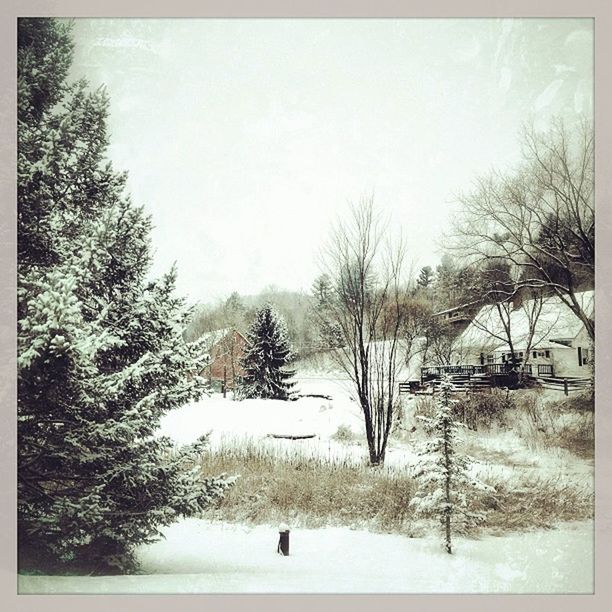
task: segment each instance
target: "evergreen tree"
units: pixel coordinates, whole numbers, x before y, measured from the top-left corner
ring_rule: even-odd
[[[247,334],[247,347],[242,363],[245,373],[241,384],[240,395],[247,398],[266,398],[288,400],[293,384],[289,380],[295,372],[285,368],[292,357],[286,326],[283,319],[269,303],[258,310]]]
[[[332,282],[328,274],[322,274],[314,280],[312,287],[312,294],[314,298],[314,303],[311,308],[311,318],[315,324],[318,334],[318,348],[326,350],[329,349],[339,348],[343,346],[342,330],[336,321],[334,321],[332,313],[332,303],[335,298]]]
[[[460,441],[458,435],[458,424],[453,413],[452,386],[448,376],[441,383],[440,396],[437,402],[437,411],[433,418],[421,417],[425,423],[426,430],[431,436],[420,451],[421,460],[414,475],[419,478],[419,487],[410,504],[418,515],[437,519],[442,527],[444,545],[447,552],[452,554],[452,531],[463,532],[485,520],[485,513],[471,508],[474,504],[474,493],[492,489],[469,475],[470,458],[459,453],[457,447]]]
[[[234,328],[238,329],[242,328],[242,326],[244,319],[246,308],[241,297],[235,290],[226,300],[223,306],[224,319]]]
[[[441,310],[458,306],[472,302],[480,297],[478,292],[480,276],[479,269],[473,266],[463,266],[455,262],[450,255],[445,254],[436,269],[435,280],[430,285],[434,291],[436,309]]]
[[[429,266],[425,266],[420,269],[419,275],[416,281],[418,286],[424,289],[430,286],[433,281],[433,269]]]
[[[164,412],[201,397],[204,381],[198,377],[200,348],[183,342],[182,333],[188,314],[183,301],[174,295],[175,270],[155,281],[146,281],[150,258],[150,219],[124,195],[126,177],[103,160],[107,144],[106,120],[108,103],[104,90],[90,92],[85,81],[69,84],[65,81],[72,54],[70,27],[48,18],[19,19],[18,76],[18,523],[20,568],[59,569],[92,572],[129,571],[135,568],[134,548],[159,537],[159,527],[199,511],[224,490],[230,480],[202,478],[196,462],[205,444],[204,439],[173,454],[171,440],[153,435]]]

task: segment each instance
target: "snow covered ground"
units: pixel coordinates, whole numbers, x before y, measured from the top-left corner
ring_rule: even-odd
[[[201,435],[210,432],[210,450],[226,445],[238,445],[254,441],[261,445],[275,449],[280,455],[295,454],[341,459],[365,460],[367,453],[365,446],[340,444],[332,438],[340,426],[348,427],[356,436],[363,437],[363,418],[358,404],[352,399],[349,381],[342,378],[322,378],[312,376],[299,378],[297,387],[302,395],[312,394],[330,396],[331,400],[320,397],[302,397],[296,401],[288,401],[254,399],[235,401],[217,394],[167,414],[161,421],[160,434],[168,436],[178,444],[193,442]],[[294,441],[273,438],[279,436],[315,436],[312,438]]]
[[[199,519],[187,519],[167,528],[165,540],[140,548],[139,555],[145,575],[101,577],[69,577],[19,576],[19,593],[335,593],[591,593],[593,589],[593,527],[591,522],[574,523],[557,530],[542,531],[499,538],[489,536],[479,540],[457,539],[455,554],[448,555],[436,539],[411,539],[404,536],[355,531],[346,528],[300,529],[292,531],[290,557],[281,557],[276,552],[278,533],[275,528],[266,526],[251,527],[211,522]]]
[[[249,526],[189,518],[165,529],[165,540],[138,549],[143,575],[108,577],[71,577],[19,576],[19,593],[279,593],[592,593],[593,584],[593,524],[589,521],[559,525],[557,529],[496,537],[487,536],[477,540],[456,538],[454,555],[446,554],[435,536],[420,539],[343,528],[295,529],[291,535],[291,556],[281,557],[275,553],[279,533],[274,526]],[[368,454],[363,439],[363,420],[348,380],[337,373],[302,372],[297,381],[301,395],[327,395],[332,398],[302,397],[298,401],[250,400],[235,402],[217,394],[168,414],[162,421],[159,433],[170,437],[178,444],[187,443],[210,431],[211,448],[255,442],[282,455],[300,454],[364,462]],[[568,453],[529,450],[514,431],[467,432],[469,443],[481,449],[480,469],[509,477],[519,473],[577,480],[592,485],[592,465]],[[411,439],[392,441],[385,464],[405,468],[416,459]],[[356,440],[341,442],[333,438],[340,425],[350,429]],[[315,435],[305,440],[276,439],[272,435]],[[414,404],[412,398],[406,406],[408,416]]]
[[[171,412],[162,419],[160,433],[167,435],[178,443],[187,443],[193,441],[201,434],[211,430],[211,444],[217,443],[223,435],[264,437],[271,434],[302,435],[314,434],[320,438],[329,438],[342,423],[360,434],[363,428],[363,422],[358,404],[350,399],[350,387],[345,379],[322,379],[310,378],[300,380],[299,390],[303,394],[327,395],[332,397],[332,401],[319,397],[303,397],[296,401],[253,399],[238,401],[223,398],[221,394],[205,397],[199,402]]]
[[[178,444],[190,443],[209,431],[211,450],[227,445],[234,446],[255,442],[262,448],[271,448],[281,456],[297,454],[345,461],[366,462],[368,453],[365,443],[363,417],[349,380],[338,373],[305,372],[298,375],[296,388],[303,397],[293,402],[257,399],[234,401],[217,394],[204,398],[199,402],[171,412],[162,419],[159,434],[168,436]],[[467,443],[482,449],[476,467],[480,472],[508,477],[517,474],[531,473],[546,478],[562,478],[592,486],[593,465],[560,448],[531,450],[512,429],[494,430],[465,431]],[[417,461],[416,446],[409,438],[405,441],[390,439],[385,464],[389,467],[406,467]],[[349,429],[356,436],[352,444],[342,443],[333,438],[340,426]],[[406,417],[411,425],[415,401],[413,396],[403,396]],[[293,441],[273,438],[274,435],[314,436],[313,438]],[[331,400],[307,395],[328,395]]]

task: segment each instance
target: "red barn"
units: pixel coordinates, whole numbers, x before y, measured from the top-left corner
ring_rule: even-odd
[[[244,356],[246,345],[246,340],[242,334],[234,329],[227,328],[207,333],[202,336],[205,344],[205,349],[209,357],[209,363],[202,372],[201,375],[209,379],[211,383],[219,383],[224,394],[229,389],[234,389],[238,380],[245,374],[240,362]]]

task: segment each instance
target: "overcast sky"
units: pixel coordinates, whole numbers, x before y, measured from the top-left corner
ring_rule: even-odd
[[[92,85],[105,84],[110,96],[110,156],[117,168],[129,172],[128,188],[135,203],[144,205],[153,218],[154,274],[161,274],[177,261],[179,291],[194,301],[210,302],[236,291],[251,295],[268,286],[307,291],[317,274],[317,252],[327,239],[330,223],[347,210],[347,203],[374,192],[376,204],[408,238],[410,256],[418,266],[438,263],[440,234],[450,219],[455,194],[469,189],[475,177],[493,168],[510,168],[520,160],[519,130],[528,121],[543,129],[554,114],[571,121],[592,114],[593,56],[592,20],[557,19],[353,20],[90,19],[75,21],[76,56],[72,75],[87,77]]]

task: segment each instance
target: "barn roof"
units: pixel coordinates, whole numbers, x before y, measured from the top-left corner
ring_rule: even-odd
[[[243,334],[234,328],[228,327],[224,328],[207,332],[201,335],[200,338],[207,350],[211,351],[210,350],[230,333],[235,333],[244,338]]]
[[[223,339],[231,330],[231,328],[225,328],[221,329],[215,330],[202,334],[199,339],[209,348],[213,346]]]

